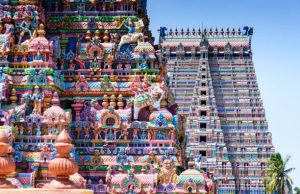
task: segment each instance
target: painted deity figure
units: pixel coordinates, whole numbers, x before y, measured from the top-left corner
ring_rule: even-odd
[[[110,130],[107,136],[108,140],[114,140],[114,135],[112,131],[113,130]]]
[[[117,156],[117,163],[121,165],[123,165],[127,164],[128,160],[127,155],[125,151],[125,148],[120,148],[120,150]]]
[[[120,51],[120,48],[125,44],[133,43],[137,43],[139,41],[143,41],[144,39],[144,35],[142,31],[143,31],[144,25],[143,21],[141,20],[138,21],[133,23],[130,19],[127,24],[123,25],[128,29],[128,34],[123,35],[119,44],[118,51]]]
[[[85,131],[85,139],[89,139],[90,137],[90,132],[89,128],[86,128]]]
[[[7,76],[3,71],[3,67],[0,67],[0,100],[4,100],[6,99],[7,85]]]
[[[133,139],[135,139],[135,140],[139,139],[138,134],[138,129],[134,129],[133,132]]]
[[[163,167],[160,173],[159,174],[159,180],[160,184],[167,184],[171,183],[176,184],[178,183],[178,176],[173,168],[173,162],[171,160],[167,159],[163,162]]]
[[[125,64],[125,68],[126,70],[130,70],[131,68],[131,64]]]
[[[148,65],[145,59],[144,58],[139,66],[139,69],[142,70],[148,69]]]
[[[143,131],[140,136],[140,137],[142,140],[146,140],[147,139],[147,135],[145,131]]]
[[[149,84],[149,79],[147,74],[145,74],[143,81],[142,87],[144,91],[144,92],[148,92],[148,88],[152,85]]]
[[[129,34],[132,34],[136,32],[135,25],[130,18],[129,20],[128,18],[128,22],[124,24],[125,28],[127,28]]]
[[[79,3],[77,7],[77,9],[79,16],[83,16],[85,11],[85,4],[83,3]]]
[[[124,123],[122,123],[121,126],[122,131],[120,136],[119,139],[122,139],[127,140],[128,132],[127,128],[128,130],[128,125]]]
[[[43,93],[41,92],[40,91],[38,86],[35,86],[34,93],[33,91],[32,98],[33,102],[34,100],[34,105],[33,114],[41,114],[42,105],[42,101],[44,97]]]
[[[17,106],[9,111],[10,116],[9,117],[10,122],[16,122],[14,121],[24,122],[26,114],[26,112],[29,106],[28,105],[31,99],[31,95],[27,93],[24,93],[21,99],[21,105]],[[20,129],[22,132],[23,133],[23,129]]]
[[[122,63],[120,63],[117,65],[117,69],[120,69],[118,70],[123,69],[122,66],[123,66]]]
[[[36,136],[41,136],[41,129],[39,125],[36,127]]]
[[[20,133],[20,135],[23,135],[24,133],[24,128],[22,124],[20,127],[20,131],[19,129]]]
[[[19,23],[19,29],[20,27],[21,31],[19,38],[18,44],[20,44],[24,35],[27,33],[28,33],[31,39],[32,35],[32,31],[31,30],[33,29],[33,25],[32,18],[30,15],[26,14],[25,14],[23,18],[23,20],[20,25]]]
[[[171,162],[175,162],[178,160],[175,159],[175,161],[174,160],[169,151],[170,150],[166,150],[164,154],[161,159],[161,162],[164,162],[166,160],[171,160]]]
[[[37,54],[35,57],[35,60],[43,60],[43,58],[41,54],[40,53],[40,47],[38,47],[37,51],[38,49]]]
[[[41,69],[38,73],[36,77],[37,78],[36,81],[38,83],[44,85],[47,83],[47,79],[46,75],[47,77],[45,70],[43,69]]]

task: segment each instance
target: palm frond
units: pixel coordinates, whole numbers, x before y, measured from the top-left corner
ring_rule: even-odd
[[[290,169],[286,169],[284,172],[287,174],[295,170],[295,168],[288,168]]]
[[[275,154],[271,156],[270,160],[269,160],[267,168],[264,171],[267,175],[263,181],[266,186],[266,190],[272,193],[276,190],[277,190],[279,194],[284,194],[285,190],[288,189],[288,192],[291,193],[292,189],[293,182],[291,178],[290,178],[288,174],[294,170],[294,168],[287,168],[288,163],[291,157],[287,156],[283,161],[283,159],[280,153],[275,153]]]

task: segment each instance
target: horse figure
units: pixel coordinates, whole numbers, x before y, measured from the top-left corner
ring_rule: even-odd
[[[165,96],[164,94],[165,92],[159,87],[161,86],[152,86],[148,88],[148,92],[144,92],[140,94],[139,94],[133,99],[134,109],[134,119],[137,119],[139,114],[140,110],[146,107],[151,106],[155,109],[158,110],[160,110],[160,104],[162,100]]]
[[[144,23],[143,23],[142,19],[141,19],[136,22],[134,22],[135,28],[134,26],[135,30],[133,31],[131,30],[130,29],[128,34],[122,36],[119,44],[118,51],[119,51],[121,47],[125,44],[136,43],[144,40],[144,36],[143,31],[142,33],[144,27]],[[134,33],[129,33],[132,31]]]

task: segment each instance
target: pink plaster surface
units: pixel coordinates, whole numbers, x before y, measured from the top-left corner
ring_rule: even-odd
[[[40,189],[0,189],[0,194],[93,194],[93,192],[92,190],[76,189]]]

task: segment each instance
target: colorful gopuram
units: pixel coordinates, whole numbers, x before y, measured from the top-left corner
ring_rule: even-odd
[[[171,91],[178,106],[178,113],[187,118],[186,130],[187,136],[187,158],[192,154],[195,158],[195,163],[204,171],[212,176],[219,193],[265,193],[263,182],[264,172],[268,160],[274,152],[271,134],[268,130],[268,125],[258,87],[252,59],[251,41],[254,28],[244,27],[243,30],[205,29],[201,30],[189,29],[184,30],[160,28],[161,55],[166,58],[167,63],[168,81]]]
[[[192,143],[188,143],[190,136],[186,136],[186,115],[177,114],[178,107],[168,86],[167,67],[163,56],[156,52],[150,30],[145,0],[0,0],[0,99],[1,103],[0,142],[0,193],[110,193],[114,194],[155,193],[217,193],[218,186],[214,184],[214,176],[218,175],[206,170],[217,164],[219,169],[223,168],[230,176],[220,175],[223,181],[232,181],[231,170],[221,126],[221,119],[215,121],[215,130],[208,132],[213,140],[207,149],[218,154],[218,160],[201,164],[204,159],[186,152]],[[212,107],[213,113],[217,115],[217,109]]]

